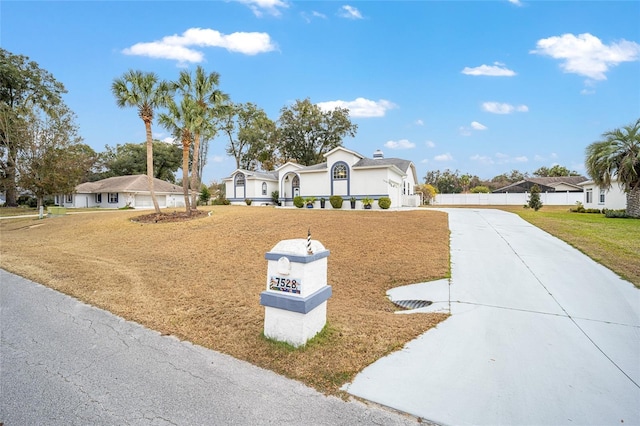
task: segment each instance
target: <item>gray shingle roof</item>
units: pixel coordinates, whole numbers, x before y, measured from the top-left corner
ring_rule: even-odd
[[[88,182],[81,184],[76,187],[76,193],[98,193],[149,192],[147,177],[146,175],[133,175],[129,176],[119,176],[108,178],[94,182]],[[170,183],[156,178],[154,178],[154,191],[157,193],[183,193],[183,188]]]
[[[384,166],[388,166],[392,165],[395,166],[403,172],[407,172],[410,166],[411,161],[397,158],[363,158],[355,163],[353,167],[361,167]]]

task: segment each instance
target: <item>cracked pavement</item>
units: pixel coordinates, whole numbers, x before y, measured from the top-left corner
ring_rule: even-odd
[[[400,313],[451,312],[451,317],[408,344],[403,349],[377,361],[358,374],[352,383],[342,387],[349,393],[441,424],[510,425],[609,424],[640,425],[640,290],[567,244],[510,213],[486,209],[441,209],[448,213],[451,233],[451,279],[400,287],[387,292],[392,300],[428,300],[434,302],[427,307]]]
[[[158,333],[0,269],[0,423],[7,425],[39,424],[56,425],[202,425],[226,424],[257,425],[267,424],[344,425],[362,424],[399,425],[417,424],[416,418],[355,400],[347,401],[322,394],[300,383],[225,355]]]

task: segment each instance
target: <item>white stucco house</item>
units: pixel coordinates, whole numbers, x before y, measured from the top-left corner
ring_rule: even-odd
[[[55,196],[55,204],[63,207],[76,208],[88,208],[92,207],[109,208],[120,208],[128,206],[138,209],[154,209],[149,189],[146,175],[133,175],[131,176],[120,176],[108,178],[99,181],[83,183],[77,186],[73,194]],[[183,188],[156,178],[154,182],[154,191],[160,208],[185,207]]]
[[[612,183],[611,188],[605,189],[595,184],[593,180],[589,180],[578,184],[584,189],[584,199],[583,204],[584,208],[620,210],[626,209],[627,200],[627,196],[622,185],[617,180],[613,180]]]
[[[325,162],[307,167],[289,161],[272,172],[256,172],[238,169],[225,179],[226,197],[232,204],[244,204],[246,199],[252,199],[252,205],[268,204],[272,203],[271,193],[275,191],[279,192],[279,202],[284,206],[293,206],[293,197],[316,197],[315,207],[320,207],[319,199],[326,198],[325,208],[332,208],[329,202],[329,197],[335,195],[341,196],[345,201],[342,208],[349,209],[351,196],[357,199],[357,208],[362,208],[361,199],[367,197],[375,200],[373,208],[379,208],[376,201],[381,197],[389,197],[391,201],[391,208],[399,208],[405,206],[418,206],[421,198],[413,192],[418,179],[415,166],[411,161],[397,158],[385,158],[381,151],[376,151],[371,159],[341,146],[335,148],[324,155]]]

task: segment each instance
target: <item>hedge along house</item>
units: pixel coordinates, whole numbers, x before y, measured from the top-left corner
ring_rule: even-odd
[[[131,176],[117,176],[93,182],[87,182],[77,186],[74,194],[61,195],[55,196],[55,203],[60,206],[74,208],[120,208],[128,206],[139,209],[154,209],[146,175],[133,175]],[[185,207],[183,188],[160,179],[154,178],[154,191],[160,208]]]
[[[391,208],[399,208],[405,206],[417,207],[421,198],[413,192],[418,181],[415,166],[411,161],[395,158],[385,158],[381,151],[376,151],[372,158],[367,158],[358,153],[339,146],[324,155],[326,161],[317,165],[305,166],[289,162],[270,173],[252,172],[240,169],[234,171],[230,177],[225,179],[227,198],[234,204],[243,204],[246,198],[258,203],[270,203],[272,191],[278,191],[280,204],[284,206],[293,206],[293,199],[297,196],[316,199],[315,206],[320,206],[320,198],[326,199],[325,208],[330,208],[329,197],[335,195],[340,196],[346,201],[342,208],[349,209],[349,201],[352,197],[356,199],[358,208],[362,207],[361,199],[366,197],[376,201],[382,197],[389,197],[391,201]],[[379,208],[375,202],[372,208]],[[265,189],[268,197],[264,195]]]

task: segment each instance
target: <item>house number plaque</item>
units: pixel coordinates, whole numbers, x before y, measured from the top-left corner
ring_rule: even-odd
[[[301,294],[301,288],[302,284],[300,279],[295,278],[285,277],[275,275],[270,277],[269,285],[269,289],[272,290],[291,293],[297,294]]]

